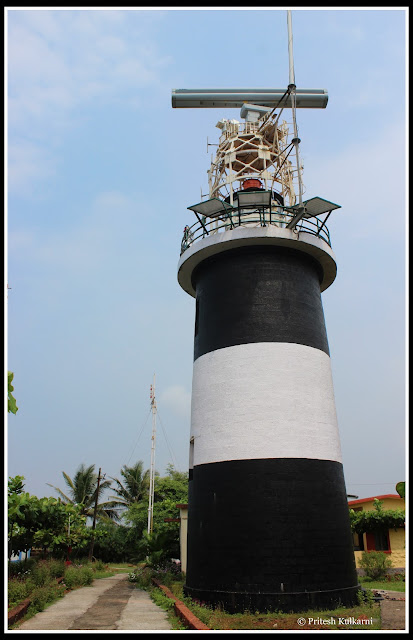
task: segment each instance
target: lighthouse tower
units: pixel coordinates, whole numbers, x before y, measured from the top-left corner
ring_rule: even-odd
[[[219,119],[220,139],[209,172],[209,198],[187,208],[197,216],[194,224],[185,228],[178,268],[178,284],[196,300],[191,420],[186,594],[214,606],[219,605],[231,612],[247,610],[274,610],[295,611],[355,603],[358,588],[334,397],[330,357],[321,297],[336,277],[336,262],[325,220],[340,206],[317,196],[304,201],[295,114],[296,106],[325,107],[325,91],[296,91],[292,82],[286,91],[242,90],[180,90],[173,93],[174,106],[241,106],[240,120]],[[292,110],[294,129],[292,135],[283,116],[289,106]]]

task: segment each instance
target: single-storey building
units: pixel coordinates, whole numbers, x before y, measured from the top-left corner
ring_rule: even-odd
[[[360,559],[364,551],[381,551],[389,555],[391,559],[393,568],[405,569],[405,529],[403,528],[390,529],[382,531],[375,531],[353,534],[354,544],[354,549],[357,569],[360,565]],[[382,510],[390,510],[405,509],[405,500],[396,494],[388,494],[376,496],[348,501],[349,508],[355,511],[371,511],[375,509],[375,500],[379,500],[382,504]]]

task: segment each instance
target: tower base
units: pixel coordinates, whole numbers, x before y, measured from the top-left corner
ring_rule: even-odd
[[[286,613],[302,612],[313,609],[318,610],[334,609],[340,606],[353,606],[358,603],[357,593],[361,588],[360,584],[353,587],[331,590],[288,593],[243,592],[227,591],[207,591],[189,587],[185,585],[184,590],[185,595],[196,601],[206,604],[215,608],[220,607],[230,614],[248,611],[255,612],[280,611]]]

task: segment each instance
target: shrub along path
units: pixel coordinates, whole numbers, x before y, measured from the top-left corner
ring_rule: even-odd
[[[136,588],[136,586],[129,582],[127,574],[120,574],[106,578],[94,580],[91,586],[79,588],[64,596],[61,600],[51,605],[45,610],[19,625],[18,630],[171,630],[165,611],[153,602],[147,593]]]

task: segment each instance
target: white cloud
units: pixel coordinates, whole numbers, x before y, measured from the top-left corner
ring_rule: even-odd
[[[405,219],[405,128],[403,122],[395,122],[375,132],[375,140],[367,139],[356,142],[335,153],[332,145],[331,153],[317,157],[313,155],[307,159],[304,180],[309,187],[305,197],[310,197],[316,194],[341,204],[343,209],[332,215],[336,217],[346,216],[345,226],[350,229],[353,237],[367,237],[371,239],[375,236],[388,237],[403,236]]]
[[[10,230],[8,241],[9,252],[13,259],[24,258],[35,268],[39,266],[47,267],[62,277],[65,273],[69,278],[75,275],[88,275],[95,272],[105,266],[112,254],[125,244],[122,230],[130,225],[129,218],[135,213],[134,203],[120,192],[112,191],[98,194],[90,206],[89,210],[86,209],[76,225],[58,230],[36,231],[34,225],[33,230]]]
[[[49,174],[51,168],[39,170],[36,162],[31,162],[27,152],[27,144],[31,145],[31,156],[43,155],[41,166],[45,167],[47,159],[50,168],[58,155],[62,138],[75,124],[75,110],[92,105],[98,99],[99,103],[120,101],[139,109],[139,91],[145,87],[159,85],[161,71],[172,59],[164,55],[152,41],[152,20],[145,12],[56,10],[20,11],[8,10],[8,105],[7,116],[10,142],[16,156],[25,156],[25,162],[13,165],[10,188],[20,188],[22,184]],[[41,147],[50,148],[52,143],[54,147],[49,158]]]
[[[12,191],[21,192],[29,184],[34,180],[49,178],[56,173],[56,168],[55,160],[52,153],[49,149],[39,146],[32,142],[26,140],[20,141],[15,140],[13,143],[9,144],[8,153],[8,188],[11,193]]]
[[[97,211],[104,209],[106,210],[109,209],[111,214],[118,212],[119,208],[123,209],[133,205],[129,198],[120,192],[116,191],[108,191],[98,194],[94,199],[93,204],[93,208]]]
[[[45,12],[27,11],[10,20],[8,39],[8,70],[10,90],[10,97],[20,104],[22,113],[26,108],[31,114],[33,97],[43,110],[43,117],[47,117],[48,110],[54,106],[61,108],[70,108],[97,95],[114,98],[120,89],[129,91],[131,78],[136,86],[145,86],[157,80],[158,69],[170,61],[169,57],[162,55],[150,40],[151,35],[140,32],[138,20],[128,21],[128,12],[97,12],[57,11]]]
[[[191,402],[191,393],[182,386],[180,385],[173,385],[166,388],[160,396],[160,403],[177,416],[183,418],[188,418],[190,414]]]
[[[11,252],[16,252],[16,253],[20,251],[26,253],[32,250],[35,240],[33,232],[25,230],[18,231],[14,231],[9,234],[8,241],[8,251]]]

